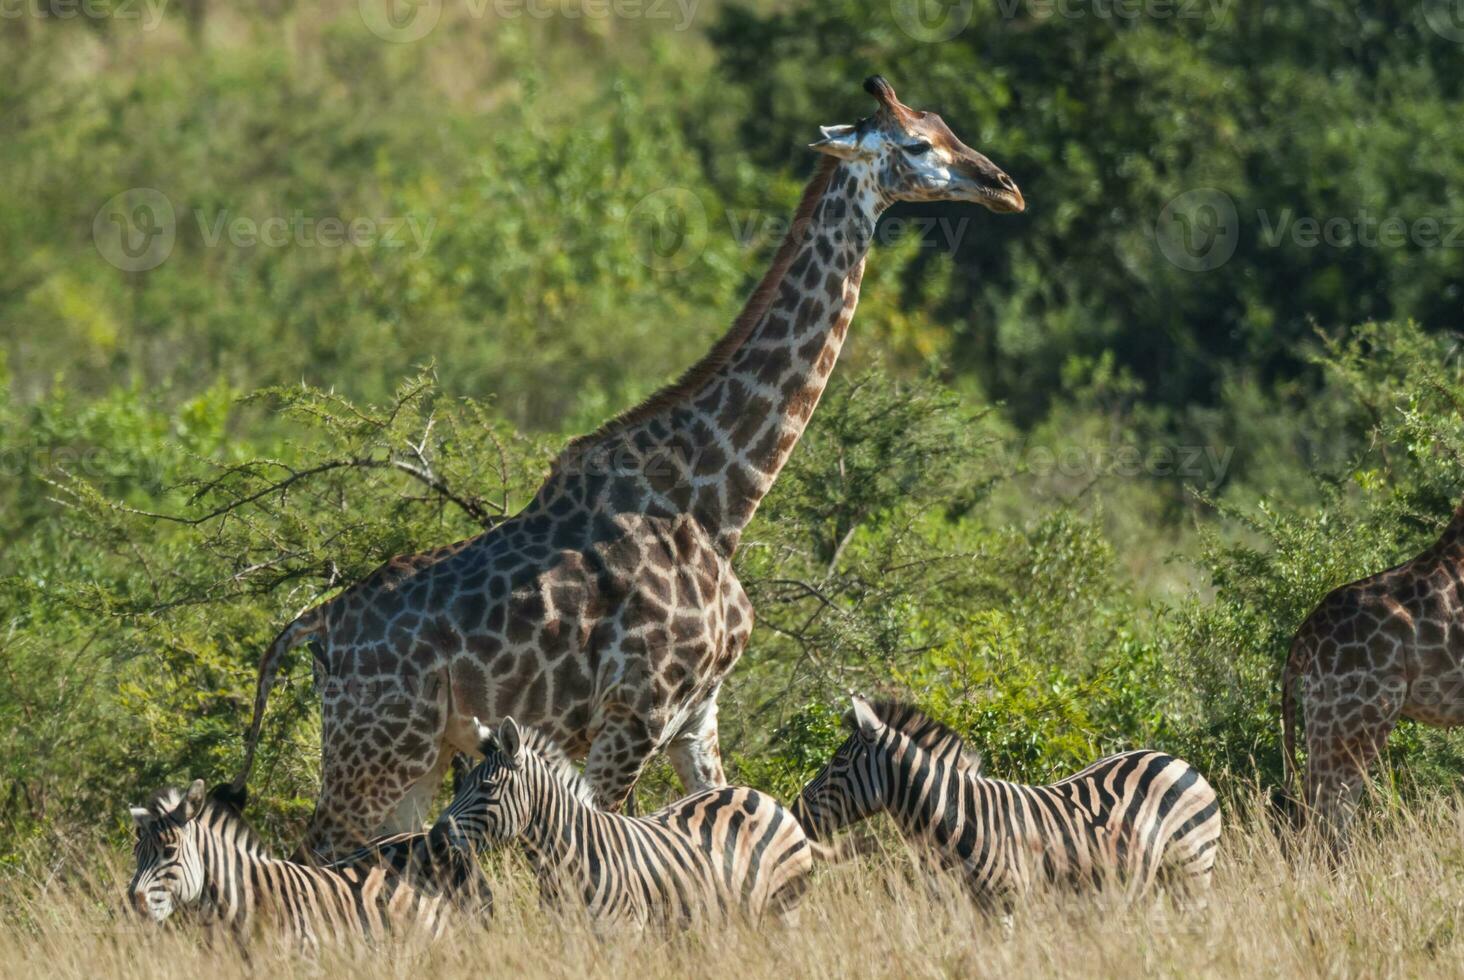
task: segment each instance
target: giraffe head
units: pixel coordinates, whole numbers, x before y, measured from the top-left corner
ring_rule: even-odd
[[[821,127],[823,138],[810,147],[844,160],[866,174],[871,190],[887,201],[960,201],[980,204],[995,212],[1022,212],[1026,203],[1015,182],[986,156],[963,143],[935,112],[914,110],[900,102],[891,86],[882,76],[868,78],[863,87],[880,103],[877,112],[855,124]]]

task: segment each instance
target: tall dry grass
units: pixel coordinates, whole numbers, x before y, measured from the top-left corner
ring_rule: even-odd
[[[257,943],[246,966],[232,949],[207,950],[189,928],[143,929],[119,902],[131,867],[126,853],[52,856],[3,873],[0,902],[7,928],[0,938],[0,974],[52,978],[108,976],[221,980],[243,975],[351,975],[362,978],[487,976],[546,977],[628,976],[638,979],[731,976],[750,977],[1139,976],[1410,977],[1459,974],[1464,967],[1464,800],[1427,805],[1415,814],[1398,811],[1370,815],[1341,869],[1304,857],[1287,861],[1274,835],[1256,815],[1230,816],[1208,910],[1181,914],[1162,901],[1128,909],[1049,895],[1019,909],[1010,928],[916,878],[906,855],[895,847],[883,857],[820,872],[793,928],[740,926],[692,933],[597,936],[582,924],[540,911],[531,882],[510,863],[489,869],[497,884],[498,913],[490,929],[467,928],[433,945],[402,941],[325,952],[317,961]]]

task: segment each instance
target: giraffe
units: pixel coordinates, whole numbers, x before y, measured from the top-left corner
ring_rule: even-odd
[[[1345,846],[1347,829],[1362,793],[1369,770],[1401,717],[1440,727],[1464,724],[1464,541],[1464,506],[1461,502],[1440,537],[1425,551],[1403,564],[1335,589],[1310,613],[1294,637],[1282,676],[1283,761],[1287,788],[1296,784],[1296,694],[1299,681],[1307,754],[1302,800],[1336,851]]]
[[[652,753],[663,748],[687,792],[725,785],[717,734],[717,696],[752,630],[753,609],[731,565],[740,537],[792,451],[820,398],[855,310],[866,257],[879,215],[895,201],[966,201],[999,213],[1024,211],[1022,192],[999,167],[960,141],[936,114],[907,108],[882,77],[864,83],[879,108],[857,124],[825,127],[812,148],[824,155],[800,200],[788,233],[731,328],[680,378],[588,434],[570,442],[533,498],[518,514],[472,539],[392,561],[288,625],[263,654],[238,788],[249,778],[269,690],[288,649],[309,642],[323,709],[321,790],[301,851],[329,857],[379,833],[418,829],[455,752],[477,752],[476,717],[535,725],[584,764],[601,806],[620,809]]]

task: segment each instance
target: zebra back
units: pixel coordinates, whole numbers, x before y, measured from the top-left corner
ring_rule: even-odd
[[[509,718],[482,744],[483,757],[439,820],[463,847],[492,847],[513,843],[523,848],[535,870],[543,895],[553,903],[569,902],[603,921],[684,923],[733,915],[787,914],[800,897],[814,858],[805,833],[789,812],[770,797],[748,788],[731,787],[695,794],[643,818],[601,811],[581,800],[573,784],[529,746],[542,743],[526,737]]]
[[[940,756],[883,719],[904,717],[855,699],[856,729],[821,772],[802,790],[796,811],[812,835],[831,833],[880,811],[888,812],[906,837],[918,843],[936,864],[960,872],[978,896],[1027,891],[1041,883],[1057,881],[1080,887],[1103,887],[1120,880],[1131,895],[1143,891],[1162,875],[1175,880],[1183,892],[1207,889],[1220,831],[1220,810],[1213,790],[1190,764],[1162,752],[1137,750],[1106,758],[1052,785],[1029,786],[984,778],[958,764],[947,742]]]
[[[138,831],[137,866],[129,889],[137,911],[157,922],[166,921],[178,908],[194,908],[208,927],[224,927],[242,940],[263,924],[306,948],[317,949],[324,942],[376,936],[390,930],[420,930],[437,937],[448,925],[449,903],[445,895],[416,885],[392,865],[421,844],[398,841],[387,843],[373,862],[362,858],[347,866],[314,867],[271,857],[237,809],[222,797],[205,797],[201,779],[186,789],[162,790],[147,807],[132,808]]]

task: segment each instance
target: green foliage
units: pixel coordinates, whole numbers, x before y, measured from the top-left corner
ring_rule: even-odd
[[[877,66],[912,106],[937,108],[958,134],[1014,175],[1031,205],[1026,215],[982,223],[957,251],[952,296],[939,312],[952,326],[951,370],[975,375],[1028,422],[1049,409],[1069,356],[1111,353],[1144,384],[1147,399],[1176,408],[1211,402],[1228,369],[1296,373],[1298,343],[1318,322],[1332,328],[1375,317],[1414,318],[1434,328],[1458,329],[1459,266],[1442,236],[1413,235],[1381,245],[1377,226],[1384,219],[1458,229],[1464,136],[1451,122],[1464,68],[1464,49],[1431,27],[1427,5],[1325,1],[1280,7],[1265,3],[1154,5],[1122,15],[1111,5],[1026,3],[926,5],[862,0],[784,6],[732,5],[711,31],[726,73],[742,87],[755,111],[744,114],[744,140],[772,164],[787,165],[813,122],[850,122],[869,110],[853,81]],[[1234,204],[1238,234],[1234,255],[1215,268],[1195,273],[1168,261],[1156,237],[1166,205],[1187,191],[1216,188]],[[1329,243],[1292,236],[1292,222],[1307,217],[1346,225]],[[1436,149],[1420,164],[1410,147],[1425,143]],[[920,280],[913,280],[910,302],[921,303]]]
[[[1456,250],[1421,242],[1305,246],[1268,228],[1304,218],[1457,220],[1464,149],[1456,114],[1464,49],[1431,30],[1419,5],[1320,3],[1203,8],[1204,17],[1058,16],[1048,4],[948,5],[973,21],[946,41],[923,43],[887,0],[834,0],[821,4],[707,6],[691,25],[498,18],[444,6],[440,28],[416,44],[382,43],[351,6],[304,10],[189,4],[150,28],[109,16],[12,18],[0,43],[0,555],[0,859],[51,832],[123,833],[125,805],[166,782],[228,776],[238,764],[258,655],[281,624],[390,557],[472,535],[526,499],[558,446],[677,373],[723,329],[774,247],[808,169],[814,127],[868,114],[858,82],[873,66],[1012,173],[1032,204],[1024,216],[899,206],[880,229],[845,356],[804,440],[744,540],[737,565],[760,615],[750,650],[723,692],[723,743],[740,779],[790,795],[841,738],[838,722],[849,689],[911,698],[967,735],[996,775],[1043,780],[1139,742],[1186,754],[1217,780],[1276,778],[1278,668],[1293,629],[1329,588],[1407,557],[1430,539],[1464,487]],[[302,655],[272,700],[255,793],[267,833],[292,841],[314,794],[315,701]],[[1166,203],[1203,186],[1224,191],[1238,212],[1236,253],[1217,268],[1191,273],[1169,262],[1155,235]],[[176,240],[156,268],[128,271],[106,247],[108,224],[146,187],[167,199]],[[1405,724],[1389,757],[1406,786],[1447,787],[1464,756],[1456,738]],[[361,219],[368,235],[334,242],[321,223]]]
[[[1294,630],[1327,592],[1338,586],[1411,558],[1438,536],[1464,485],[1464,456],[1459,452],[1464,431],[1464,378],[1454,338],[1425,336],[1417,327],[1370,324],[1326,343],[1317,363],[1349,394],[1369,440],[1345,468],[1321,475],[1321,504],[1294,509],[1264,501],[1248,509],[1228,502],[1219,511],[1248,533],[1235,539],[1206,532],[1200,562],[1210,570],[1214,600],[1191,599],[1174,619],[1173,637],[1185,681],[1179,688],[1192,727],[1195,759],[1239,769],[1255,759],[1264,778],[1279,778],[1280,758],[1276,737],[1279,690],[1276,682]],[[1441,732],[1405,724],[1390,746],[1390,759],[1401,767],[1418,758],[1458,759],[1458,739]]]

